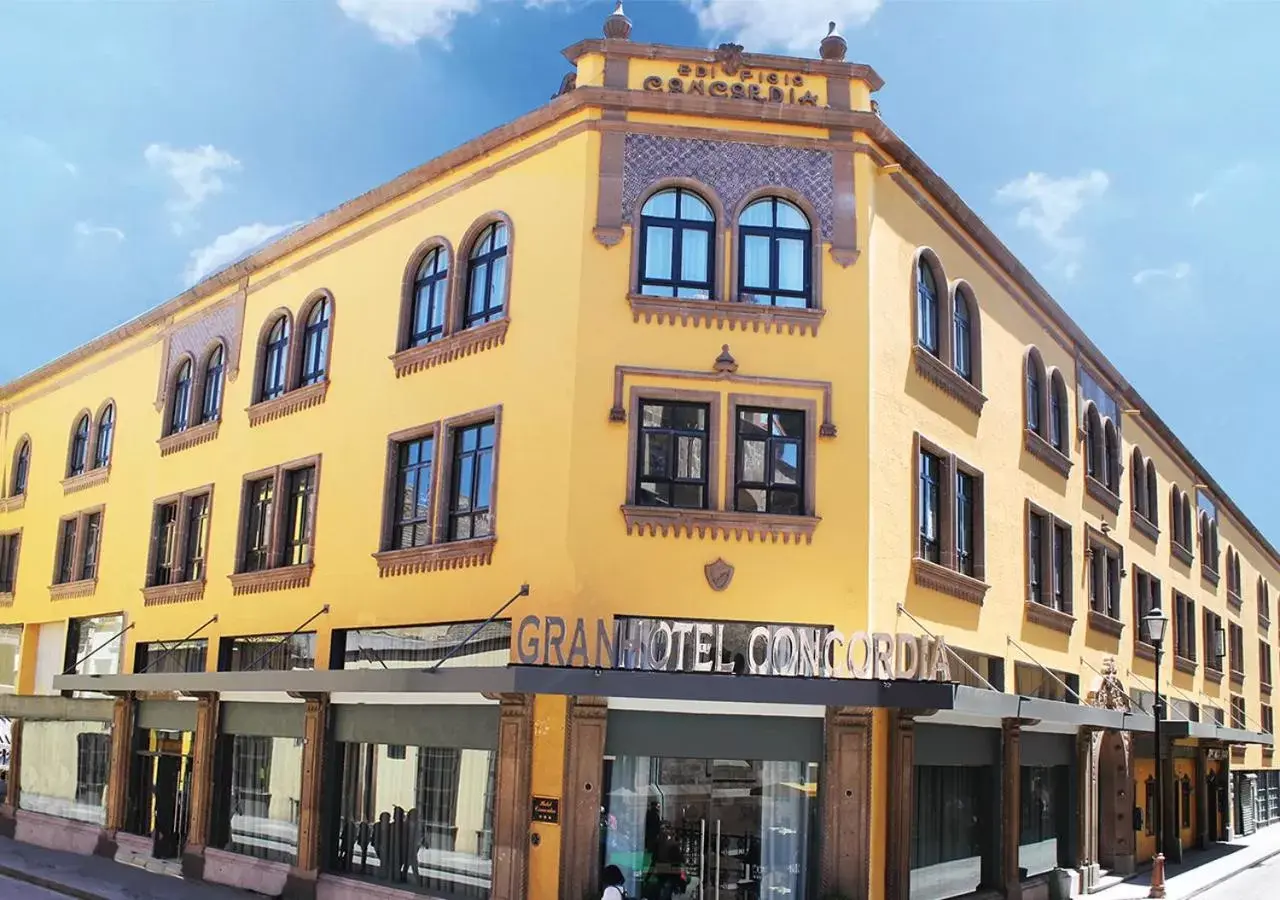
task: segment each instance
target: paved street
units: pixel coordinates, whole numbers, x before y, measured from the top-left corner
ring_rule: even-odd
[[[0,877],[0,897],[4,900],[66,900],[66,895],[54,892],[22,882]]]
[[[1268,900],[1280,897],[1280,855],[1266,861],[1233,877],[1207,892],[1197,895],[1196,900]]]

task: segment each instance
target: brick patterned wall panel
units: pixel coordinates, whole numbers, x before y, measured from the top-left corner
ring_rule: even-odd
[[[169,376],[181,355],[188,353],[195,359],[197,367],[201,364],[203,355],[215,340],[222,340],[226,349],[225,369],[227,381],[234,381],[239,369],[245,298],[243,293],[238,293],[200,316],[172,327],[167,337],[167,354],[163,360],[157,397],[157,406],[162,407],[166,399]]]
[[[761,188],[782,187],[796,191],[812,204],[819,217],[819,229],[823,240],[831,240],[833,217],[833,157],[829,152],[791,147],[775,147],[731,141],[697,140],[632,133],[626,135],[624,154],[623,221],[629,221],[641,196],[650,186],[665,178],[684,177],[703,183],[715,192],[726,210],[731,212],[750,193]]]

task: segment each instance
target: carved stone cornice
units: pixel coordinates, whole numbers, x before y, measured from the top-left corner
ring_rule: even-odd
[[[143,588],[144,606],[157,606],[199,601],[203,598],[206,582],[199,580],[166,585],[160,585]]]
[[[15,593],[11,591],[0,592],[0,607],[10,607],[14,604],[15,598]]]
[[[1261,696],[1266,697],[1270,697],[1272,690],[1272,685],[1264,682],[1260,682],[1259,689]]]
[[[1216,589],[1220,581],[1220,576],[1219,572],[1212,568],[1202,559],[1201,568],[1202,579]]]
[[[161,437],[157,442],[162,456],[166,456],[215,439],[219,433],[220,420],[217,419]]]
[[[628,534],[638,531],[641,535],[709,538],[727,540],[731,539],[779,543],[810,543],[821,518],[816,516],[799,516],[712,510],[680,509],[623,505],[621,509]]]
[[[1229,676],[1229,683],[1232,688],[1243,688],[1245,679],[1244,672],[1232,671]]]
[[[462,330],[425,345],[400,351],[389,357],[393,364],[396,377],[401,377],[504,344],[510,322],[509,317],[474,328]]]
[[[1242,609],[1243,605],[1243,598],[1239,594],[1232,591],[1228,591],[1227,596],[1227,603],[1231,610],[1238,614]]]
[[[982,605],[989,587],[987,583],[919,557],[915,557],[912,561],[913,580],[916,585],[972,603]]]
[[[297,388],[271,400],[261,401],[247,408],[248,422],[253,427],[297,412],[324,403],[329,383],[327,379],[318,383]]]
[[[436,571],[446,569],[466,568],[491,564],[496,535],[483,538],[443,543],[405,549],[379,552],[372,555],[378,564],[379,577],[385,577]]]
[[[1258,626],[1261,631],[1265,632],[1269,630],[1271,622],[1270,618],[1263,613],[1259,613],[1258,618]]]
[[[1206,681],[1215,684],[1219,684],[1223,681],[1224,674],[1220,669],[1216,669],[1206,665],[1204,675]]]
[[[1113,513],[1118,513],[1121,505],[1121,498],[1103,483],[1093,476],[1086,476],[1085,480],[1087,494],[1108,509]]]
[[[1073,463],[1071,459],[1060,451],[1037,433],[1029,429],[1024,429],[1024,447],[1033,456],[1064,477],[1069,476]]]
[[[827,312],[823,309],[795,309],[755,304],[746,301],[732,302],[651,296],[631,293],[628,298],[635,322],[639,322],[642,317],[646,323],[656,318],[658,324],[677,324],[698,327],[748,331],[769,333],[771,331],[817,335],[819,326]]]
[[[1089,609],[1088,624],[1090,629],[1118,638],[1122,635],[1125,626],[1123,622],[1098,611]]]
[[[1175,669],[1186,674],[1195,674],[1197,667],[1197,661],[1175,654],[1174,657],[1174,665]]]
[[[1171,540],[1170,544],[1172,557],[1186,565],[1190,566],[1194,559],[1194,555],[1191,550],[1175,540]]]
[[[987,398],[983,393],[936,357],[916,344],[913,348],[913,354],[916,373],[962,404],[976,415],[980,415]]]
[[[11,512],[19,510],[25,506],[26,498],[26,493],[24,493],[4,498],[0,498],[0,513]]]
[[[1152,662],[1156,661],[1156,655],[1154,647],[1150,644],[1140,640],[1135,642],[1134,647],[1134,657]]]
[[[1029,621],[1068,635],[1072,632],[1076,619],[1072,614],[1063,612],[1032,600],[1026,600],[1025,605],[1025,615]]]
[[[71,476],[61,481],[64,495],[73,493],[103,484],[108,481],[111,469],[110,465],[87,470],[79,475]]]
[[[247,573],[235,573],[228,576],[233,588],[233,595],[252,594],[272,591],[298,589],[309,586],[314,567],[311,563],[306,565],[288,566]]]
[[[1158,542],[1160,532],[1158,527],[1147,518],[1136,510],[1131,511],[1131,529],[1153,542]]]
[[[97,578],[93,579],[85,579],[51,585],[49,591],[51,600],[60,600],[92,596],[96,592]]]

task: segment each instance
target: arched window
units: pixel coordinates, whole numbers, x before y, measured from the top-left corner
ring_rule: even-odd
[[[1068,406],[1066,386],[1060,371],[1055,368],[1050,378],[1049,409],[1049,442],[1064,455],[1069,455],[1068,426]]]
[[[1107,487],[1114,493],[1118,494],[1120,487],[1120,443],[1118,433],[1112,421],[1107,418],[1104,429],[1104,481]]]
[[[1085,443],[1086,475],[1102,480],[1105,476],[1105,463],[1103,429],[1101,418],[1095,407],[1091,402],[1086,410],[1084,423],[1085,433]]]
[[[1148,459],[1146,465],[1146,514],[1149,521],[1154,525],[1159,525],[1158,506],[1158,485],[1155,465],[1153,460]]]
[[[1176,485],[1172,485],[1170,491],[1170,524],[1172,541],[1186,548],[1186,537],[1182,529],[1182,523],[1180,493]]]
[[[1132,501],[1135,512],[1150,519],[1146,499],[1146,485],[1145,481],[1146,471],[1141,450],[1135,447],[1132,455],[1131,474],[1131,485]]]
[[[281,315],[274,323],[263,346],[263,362],[260,389],[260,400],[272,400],[285,394],[288,363],[288,351],[290,336],[289,318]]]
[[[811,225],[805,214],[792,203],[777,197],[764,197],[749,204],[739,218],[739,278],[741,299],[752,303],[792,308],[812,307]]]
[[[114,404],[108,404],[99,416],[96,433],[94,456],[94,468],[106,467],[110,462],[113,443],[114,427]]]
[[[684,188],[673,188],[657,192],[645,202],[641,212],[640,247],[641,270],[639,292],[646,295],[700,299],[710,299],[713,290],[715,217],[710,205],[694,192]]]
[[[85,473],[89,448],[90,416],[85,412],[80,418],[75,427],[68,460],[67,475],[71,477]]]
[[[1043,362],[1037,349],[1033,346],[1027,353],[1025,363],[1025,391],[1026,425],[1027,429],[1043,436],[1044,432],[1044,404],[1045,372]]]
[[[310,385],[319,383],[326,380],[329,348],[330,304],[328,298],[321,298],[312,305],[304,327],[303,340],[303,354],[300,385]]]
[[[917,330],[917,344],[936,357],[940,354],[939,315],[939,299],[938,280],[932,265],[922,256],[918,259],[916,276]]]
[[[176,433],[184,430],[188,427],[189,421],[192,384],[192,362],[188,359],[182,362],[173,383],[171,413],[169,425],[169,433]]]
[[[973,382],[973,334],[971,318],[972,312],[970,301],[965,291],[957,290],[954,297],[953,328],[954,354],[954,370],[967,381]]]
[[[1191,549],[1192,522],[1193,518],[1188,495],[1184,492],[1180,492],[1181,500],[1182,530],[1183,536],[1185,541],[1184,545],[1187,549]]]
[[[419,265],[414,281],[412,310],[405,344],[406,348],[420,347],[443,337],[447,303],[447,286],[449,262],[449,249],[438,245],[430,250]]]
[[[204,371],[200,423],[212,422],[219,418],[223,392],[225,365],[225,355],[223,346],[219,343],[209,355]]]
[[[464,329],[486,324],[503,318],[506,292],[508,242],[508,230],[503,222],[493,222],[485,228],[472,246],[468,262],[467,285],[467,302],[462,324]]]
[[[19,496],[26,493],[30,465],[31,446],[29,440],[23,439],[18,447],[15,459],[11,496]]]

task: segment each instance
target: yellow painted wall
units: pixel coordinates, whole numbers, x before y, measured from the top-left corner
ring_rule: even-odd
[[[1147,779],[1155,777],[1155,764],[1153,759],[1135,758],[1133,762],[1134,784],[1133,795],[1136,807],[1143,810],[1144,816],[1143,826],[1136,830],[1135,861],[1139,864],[1150,861],[1154,857],[1156,848],[1155,823],[1146,819]]]

